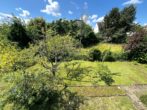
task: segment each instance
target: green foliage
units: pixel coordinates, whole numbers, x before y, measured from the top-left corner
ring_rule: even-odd
[[[1,38],[0,42],[3,43],[1,42],[5,43],[3,42],[8,43],[8,37],[7,36],[10,30],[9,26],[10,27],[8,24],[4,23],[0,25],[0,40]]]
[[[69,35],[75,39],[79,40],[81,44],[83,44],[84,47],[87,47],[94,44],[98,42],[98,40],[95,34],[90,26],[86,24],[81,20],[73,20],[69,21],[64,19],[60,19],[56,21],[49,24],[48,25],[48,29],[49,29],[53,30],[54,34],[65,35]]]
[[[76,48],[76,44],[77,44],[75,40],[68,36],[62,36],[56,35],[58,36],[55,36],[46,41],[44,45],[44,42],[42,42],[41,47],[40,45],[39,51],[41,55],[46,56],[49,62],[59,62],[64,60],[64,61],[68,59],[73,55]]]
[[[133,5],[129,5],[131,6],[126,7],[122,10],[121,11],[117,8],[113,8],[110,12],[110,13],[105,16],[104,21],[104,25],[101,31],[102,35],[104,36],[106,41],[108,42],[119,43],[124,43],[126,40],[126,35],[127,37],[126,33],[131,31],[132,26],[133,22],[135,19],[136,9]]]
[[[136,30],[136,32],[130,37],[129,37],[127,45],[125,47],[126,52],[128,52],[128,59],[131,60],[137,60],[137,58],[139,62],[144,62],[145,64],[147,49],[147,32],[141,28],[141,29]]]
[[[140,98],[141,102],[145,104],[147,107],[147,95],[142,95]]]
[[[39,58],[38,54],[37,56],[37,51],[39,47],[36,45],[30,45],[29,48],[24,49],[17,53],[17,56],[20,56],[16,58],[18,59],[15,59],[14,63],[12,67],[13,70],[15,71],[20,70],[24,70],[40,62],[41,58]]]
[[[18,18],[14,16],[12,19],[12,22],[10,28],[10,32],[8,34],[9,41],[10,40],[14,42],[17,42],[20,47],[23,48],[29,45],[27,44],[32,41],[31,40],[27,34],[27,32],[25,26],[21,20],[21,19]]]
[[[35,42],[39,40],[44,39],[46,36],[46,23],[44,19],[39,17],[37,18],[31,19],[27,26],[27,29],[30,39],[32,39],[33,42]]]
[[[87,74],[91,71],[90,68],[88,68],[82,67],[80,63],[78,62],[69,62],[71,63],[66,63],[64,66],[65,71],[67,79],[71,81],[74,80],[75,80],[79,81],[83,79],[85,74]]]
[[[133,5],[131,5],[126,7],[119,13],[121,14],[120,21],[120,26],[123,27],[124,27],[125,31],[126,32],[130,31],[132,27],[131,25],[132,25],[134,20],[135,20],[136,11],[136,7]]]
[[[78,22],[79,28],[78,32],[76,36],[76,39],[78,39],[84,47],[87,47],[95,44],[98,43],[98,40],[95,34],[90,26],[86,24],[82,21],[78,21],[77,24]]]
[[[69,92],[71,91],[66,90],[66,88],[63,84],[61,80],[59,81],[58,79],[51,75],[43,73],[38,75],[23,72],[22,75],[21,79],[15,79],[14,85],[12,86],[6,94],[6,99],[4,102],[4,106],[7,104],[13,104],[12,109],[17,110],[40,110],[65,110],[73,108],[76,109],[74,110],[78,109],[80,101],[76,94]],[[60,85],[60,86],[57,85],[61,84]]]
[[[91,61],[101,61],[101,51],[96,49],[92,50],[91,50],[89,54],[89,57]]]
[[[147,54],[142,54],[144,55],[140,55],[142,56],[137,59],[138,62],[143,64],[147,64]]]
[[[9,42],[5,43],[7,42],[0,42],[0,73],[5,73],[12,70],[12,67],[14,63],[18,56],[17,55],[18,51],[16,50],[15,46],[14,46],[7,44]]]
[[[115,61],[115,54],[114,54],[109,50],[105,50],[102,54],[102,61]]]
[[[116,74],[115,73],[111,73],[111,72],[107,66],[101,65],[99,70],[98,73],[101,81],[104,81],[106,85],[110,86],[113,82],[114,84],[114,80],[112,76]]]

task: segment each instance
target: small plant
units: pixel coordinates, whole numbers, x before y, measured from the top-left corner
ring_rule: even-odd
[[[101,59],[101,51],[96,49],[92,50],[91,50],[89,54],[90,60],[93,61],[100,61]]]
[[[113,84],[111,83],[114,83],[114,80],[112,76],[116,74],[115,73],[111,73],[111,72],[107,66],[102,65],[101,64],[100,69],[98,72],[100,79],[100,80],[105,82],[105,84],[109,86]]]
[[[106,85],[111,86],[113,82],[114,83],[115,82],[113,78],[113,76],[115,76],[119,73],[112,73],[109,68],[105,65],[101,64],[102,65],[98,65],[98,70],[96,70],[96,72],[94,76],[93,75],[94,80],[93,78],[93,84],[95,84],[101,81],[105,83]]]
[[[116,59],[115,60],[115,55],[109,50],[107,50],[103,52],[102,57],[102,61],[115,61]]]
[[[147,107],[147,95],[142,95],[140,98],[141,102],[145,104]]]

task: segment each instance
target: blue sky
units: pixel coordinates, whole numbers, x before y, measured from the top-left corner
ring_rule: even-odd
[[[60,18],[73,19],[78,19],[83,15],[85,14],[90,17],[87,18],[87,23],[88,23],[94,27],[97,21],[99,21],[103,20],[103,16],[104,16],[114,7],[118,7],[121,9],[126,6],[130,4],[135,4],[137,8],[137,12],[136,19],[135,21],[143,25],[147,23],[147,13],[146,15],[147,7],[147,0],[1,0],[0,3],[0,21],[3,17],[7,16],[11,16],[12,13],[17,16],[27,21],[28,20],[31,18],[37,17],[41,17],[40,16],[44,18],[48,21],[51,22],[49,21],[55,20]]]

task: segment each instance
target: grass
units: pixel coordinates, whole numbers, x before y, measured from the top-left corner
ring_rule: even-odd
[[[140,98],[141,102],[147,107],[147,95],[142,95]]]
[[[94,46],[87,48],[83,48],[81,49],[81,53],[85,55],[92,49],[98,49],[102,52],[106,50],[109,50],[114,53],[118,53],[118,54],[123,52],[124,51],[123,48],[122,44],[113,44],[105,43],[102,43],[98,44]]]
[[[88,98],[83,105],[80,106],[80,110],[136,110],[128,97],[124,96],[118,96],[116,97],[102,97]]]
[[[81,96],[92,97],[102,97],[117,96],[121,96],[126,95],[125,91],[124,91],[119,88],[115,86],[105,86],[91,87],[86,87],[82,86],[84,87],[69,87],[70,90],[74,92],[78,92],[76,93]]]
[[[110,70],[114,73],[118,73],[119,74],[113,77],[115,81],[116,82],[112,85],[125,85],[142,84],[147,84],[147,65],[141,64],[134,62],[103,62],[105,63],[100,62],[96,62],[82,61],[71,61],[74,62],[79,62],[81,65],[81,67],[88,68],[93,68],[91,69],[95,70],[90,73],[89,72],[89,76],[84,76],[84,78],[82,80],[78,81],[72,81],[70,80],[66,82],[72,85],[93,85],[93,83],[91,83],[95,80],[92,78],[91,79],[92,74],[96,74],[94,73],[97,69],[98,70],[99,65],[102,64],[107,65]],[[100,83],[96,84],[96,85],[100,84],[98,85],[104,85],[104,83],[98,82]],[[63,69],[61,73],[64,73],[64,71]]]
[[[141,84],[147,84],[147,65],[143,64],[141,64],[134,62],[97,62],[83,61],[77,60],[79,61],[71,61],[73,62],[71,63],[76,62],[80,63],[81,67],[86,68],[91,68],[92,70],[92,72],[88,73],[88,72],[83,74],[83,78],[79,80],[64,80],[70,85],[82,85],[86,86],[97,85],[103,85],[105,84],[101,82],[95,83],[97,84],[93,83],[96,78],[92,78],[93,75],[95,75],[96,71],[97,70],[99,69],[99,65],[102,64],[107,65],[110,70],[114,73],[118,73],[119,74],[113,77],[115,81],[113,84],[114,85],[124,85]],[[43,69],[38,65],[35,66],[30,68],[26,71],[32,71],[30,72],[36,73],[37,70],[37,73],[42,73],[40,72],[47,71]],[[60,72],[59,76],[66,77],[64,68]],[[11,78],[13,78],[13,74],[11,75],[7,75]],[[60,65],[63,66],[64,64],[64,63]],[[15,75],[17,75],[16,73]],[[1,85],[0,87],[1,89]]]
[[[107,65],[110,70],[114,73],[118,73],[118,75],[114,77],[115,83],[112,85],[123,85],[142,84],[147,84],[147,65],[143,64],[139,64],[135,62],[103,62],[105,63],[99,62],[94,62],[78,60],[76,61],[77,60],[68,63],[76,62],[80,63],[82,68],[91,68],[95,71],[88,73],[83,74],[83,79],[76,81],[78,80],[72,80],[74,81],[69,80],[65,80],[65,82],[72,86],[78,85],[79,86],[88,86],[95,85],[98,87],[70,87],[69,89],[73,91],[73,92],[77,92],[78,95],[83,96],[86,98],[85,103],[80,105],[80,110],[135,110],[130,100],[126,95],[125,91],[122,90],[116,86],[97,86],[99,85],[103,85],[105,84],[101,82],[95,83],[92,82],[96,79],[92,79],[92,75],[94,75],[100,64],[102,64]],[[81,53],[87,55],[89,54],[87,54],[91,49],[96,48],[100,50],[102,52],[106,50],[110,49],[111,52],[116,53],[122,53],[123,51],[122,45],[116,44],[110,44],[102,43],[104,44],[99,44],[95,46],[89,48],[81,49]],[[47,70],[43,69],[39,64],[27,69],[27,71],[30,71],[34,73],[41,73]],[[0,102],[1,104],[2,96],[1,97],[2,91],[3,91],[7,89],[8,84],[3,81],[0,81]],[[7,79],[13,79],[13,77],[19,77],[18,74],[8,74],[3,80]],[[64,68],[59,71],[60,72],[59,76],[66,77]],[[6,110],[11,110],[11,105],[7,105],[5,109]],[[66,62],[61,64],[61,68],[62,67]]]

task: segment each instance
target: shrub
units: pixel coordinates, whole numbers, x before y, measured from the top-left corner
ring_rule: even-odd
[[[115,53],[114,55],[111,51],[107,50],[103,52],[102,55],[102,61],[115,61],[116,60],[115,57]]]
[[[36,75],[31,73],[23,73],[23,76],[19,79],[15,79],[15,83],[14,84],[6,94],[6,100],[4,100],[4,106],[7,104],[13,104],[12,109],[17,110],[58,110],[69,110],[72,108],[73,108],[77,109],[79,106],[80,100],[76,95],[75,93],[72,93],[63,86],[65,85],[63,85],[59,87],[58,85],[59,83],[58,78],[54,78],[53,76],[49,75],[43,73],[43,74]],[[60,82],[61,84],[61,79]]]
[[[138,62],[144,64],[146,64],[147,62],[147,54],[143,54],[142,56],[137,59]]]
[[[98,72],[100,79],[100,80],[105,82],[105,84],[109,86],[113,84],[111,83],[114,83],[113,75],[115,75],[115,73],[112,73],[107,66],[103,65],[102,66],[101,64],[100,69]]]
[[[145,104],[147,107],[147,95],[142,95],[140,98],[141,102]]]
[[[100,61],[101,59],[101,51],[96,49],[92,50],[91,50],[89,54],[89,57],[91,61]]]
[[[129,37],[127,45],[125,46],[125,50],[128,54],[128,59],[131,60],[137,60],[139,58],[141,61],[142,57],[146,57],[143,55],[147,53],[147,32],[145,30],[141,29],[138,30],[136,30],[136,32],[130,37]]]

